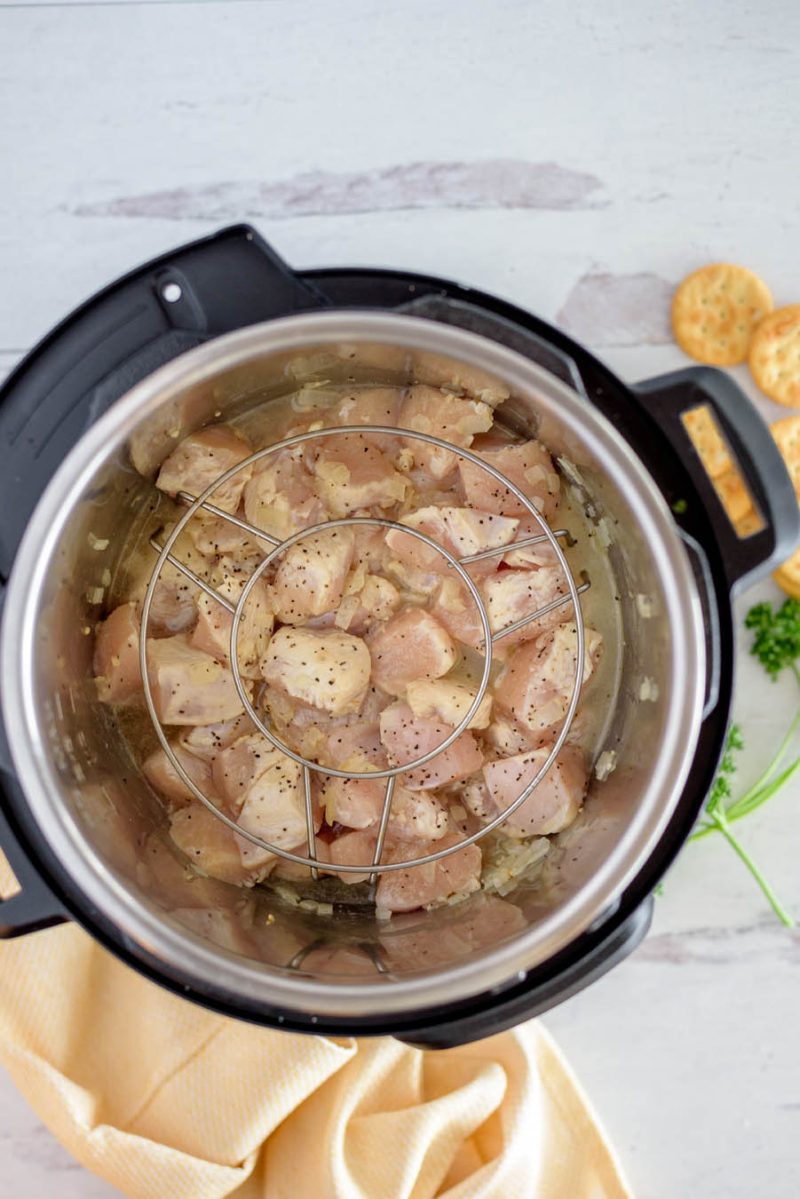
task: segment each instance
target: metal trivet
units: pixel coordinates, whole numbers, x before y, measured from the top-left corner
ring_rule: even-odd
[[[285,860],[309,867],[315,880],[320,874],[368,873],[372,885],[379,874],[437,861],[483,838],[499,826],[524,803],[553,764],[568,734],[579,701],[584,659],[584,632],[578,596],[591,585],[587,578],[578,586],[572,575],[558,538],[571,538],[567,529],[552,531],[534,505],[510,479],[474,453],[433,436],[389,426],[363,425],[329,428],[298,434],[258,451],[219,476],[199,497],[180,491],[177,498],[190,505],[163,544],[150,540],[159,555],[144,598],[140,642],[140,661],[146,705],[159,740],[177,774],[198,800],[235,834]],[[470,708],[447,737],[431,751],[403,765],[374,771],[344,771],[301,756],[284,743],[257,713],[245,689],[238,662],[238,633],[247,599],[258,580],[276,559],[301,540],[332,528],[363,525],[398,530],[415,538],[441,554],[467,587],[483,628],[483,670],[480,684]],[[321,522],[302,530],[282,541],[235,515],[218,508],[209,499],[217,489],[242,470],[264,458],[310,441],[344,435],[400,436],[449,451],[488,472],[496,482],[507,488],[539,524],[542,533],[458,559],[433,538],[398,521],[376,517],[348,517]],[[241,702],[254,727],[274,746],[303,768],[308,857],[280,848],[243,828],[219,809],[193,782],[174,753],[156,713],[148,672],[146,648],[148,624],[155,587],[166,561],[223,607],[232,617],[229,654],[232,673]],[[493,644],[565,603],[572,603],[577,634],[576,667],[569,704],[558,735],[548,756],[530,783],[505,810],[478,831],[439,851],[390,864],[381,862],[397,777],[426,764],[450,746],[466,730],[486,691],[491,673]],[[373,860],[362,865],[322,863],[317,859],[311,789],[311,772],[349,779],[387,779]],[[471,563],[549,541],[563,572],[570,592],[492,634],[488,615],[479,591],[465,567]],[[252,537],[273,546],[248,579],[235,605],[170,552],[179,536],[200,508],[233,524]]]

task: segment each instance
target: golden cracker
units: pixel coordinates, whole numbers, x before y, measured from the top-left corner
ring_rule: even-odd
[[[752,501],[749,493],[738,471],[734,467],[713,480],[715,489],[731,522],[735,525],[752,509]]]
[[[672,310],[672,327],[677,342],[686,353],[701,362],[713,365],[734,365],[746,360],[754,328],[773,307],[771,294],[765,283],[748,268],[728,263],[708,264],[692,273],[680,283],[673,297]]]
[[[749,537],[760,531],[764,528],[764,520],[753,506],[738,519],[734,523],[735,530],[739,538],[744,539]]]
[[[681,419],[693,444],[699,455],[707,472],[713,480],[732,468],[733,463],[726,444],[718,428],[715,418],[707,406],[700,406],[684,413]]]
[[[796,494],[800,497],[800,416],[790,416],[781,419],[771,424],[770,429],[792,479]]]
[[[754,332],[749,351],[749,366],[755,382],[768,397],[783,405],[800,407],[800,304],[794,304],[776,310],[765,316]]]
[[[775,571],[773,577],[784,592],[795,598],[800,598],[800,548]]]

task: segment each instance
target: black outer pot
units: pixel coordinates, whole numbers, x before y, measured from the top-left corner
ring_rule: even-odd
[[[657,848],[619,900],[569,948],[512,985],[453,1005],[392,1019],[390,1028],[381,1017],[314,1022],[302,1013],[256,1006],[207,982],[200,990],[126,937],[90,905],[60,865],[32,821],[4,739],[0,738],[0,842],[22,887],[19,894],[0,904],[0,937],[12,937],[73,919],[121,959],[162,985],[212,1009],[262,1024],[304,1032],[373,1035],[389,1033],[415,1044],[444,1047],[491,1035],[549,1008],[591,983],[634,949],[650,926],[653,890],[687,838],[708,792],[724,743],[733,688],[734,652],[731,595],[785,560],[800,538],[800,520],[795,494],[769,432],[737,386],[723,373],[698,366],[628,387],[585,350],[552,326],[500,299],[438,278],[382,270],[336,269],[293,273],[250,226],[231,227],[146,264],[96,295],[53,330],[23,361],[0,391],[0,578],[7,579],[25,525],[53,471],[87,428],[135,383],[180,353],[241,326],[318,307],[401,309],[436,320],[439,306],[446,301],[448,319],[503,342],[538,362],[584,394],[632,445],[662,491],[691,556],[705,605],[709,665],[704,719],[691,771],[676,811]],[[744,541],[736,536],[680,420],[680,413],[700,402],[712,406],[765,521],[765,529]]]

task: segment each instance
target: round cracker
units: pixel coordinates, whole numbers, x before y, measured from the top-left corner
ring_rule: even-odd
[[[800,303],[778,309],[764,317],[754,332],[749,353],[749,364],[752,375],[760,389],[770,398],[782,405],[800,407]]]
[[[800,416],[789,416],[772,423],[770,427],[774,439],[781,453],[792,480],[796,494],[800,497]]]
[[[685,278],[675,291],[672,306],[672,327],[677,342],[686,353],[701,362],[713,365],[734,365],[746,360],[754,328],[773,307],[771,294],[765,283],[748,268],[728,263],[717,263],[702,267]]]
[[[800,599],[800,548],[775,571],[773,577],[784,592],[794,598]]]

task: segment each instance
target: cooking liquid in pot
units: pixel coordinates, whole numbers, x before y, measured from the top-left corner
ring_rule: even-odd
[[[549,521],[551,529],[568,528],[575,542],[562,545],[574,576],[579,583],[585,572],[592,586],[582,597],[583,624],[602,636],[602,652],[593,654],[593,672],[585,687],[568,742],[582,751],[587,772],[593,769],[607,738],[619,681],[621,641],[619,610],[604,529],[588,516],[582,496],[562,477],[558,506]],[[583,793],[581,789],[560,825],[524,835],[525,829],[499,829],[480,841],[479,866],[453,873],[452,887],[440,886],[430,903],[454,902],[479,886],[488,893],[506,894],[520,886],[535,887],[553,840],[574,816]],[[271,398],[228,417],[225,423],[245,436],[253,449],[268,446],[316,420],[324,426],[353,386],[304,386],[288,395]],[[238,881],[227,865],[218,877],[277,890],[288,902],[304,904],[318,912],[375,903],[375,891],[365,883],[323,874],[315,883],[307,869],[279,859],[261,873],[257,867]],[[185,510],[163,493],[153,492],[157,500],[132,531],[122,551],[111,589],[112,608],[133,599],[141,601],[155,558],[149,540],[155,531],[171,525]],[[446,780],[441,787],[410,793],[410,803],[418,808],[433,800],[438,810],[421,812],[422,818],[448,824],[445,837],[472,833],[481,823],[481,796],[473,795],[481,778],[479,770],[472,770],[469,777]],[[137,701],[114,705],[115,721],[138,768],[161,751],[146,709]],[[316,801],[325,814],[318,836],[318,850],[345,838],[360,838],[351,861],[369,861],[374,843],[374,827],[359,828],[364,816],[356,812],[355,829],[337,818],[337,802],[318,798],[320,785],[315,780]],[[530,750],[543,739],[535,734],[523,735],[506,713],[493,713],[493,745],[484,729],[476,732],[485,759],[504,760]],[[446,673],[447,680],[475,691],[483,662],[477,650],[454,639],[458,658]],[[186,531],[173,552],[203,577],[212,578],[213,570],[207,571]],[[505,647],[502,639],[496,643],[497,658],[490,685],[495,685],[509,662],[535,639],[529,636],[520,646]],[[202,852],[193,864],[191,837],[182,836],[179,843],[195,869],[214,876],[214,859]],[[492,443],[521,444],[521,437],[502,424],[502,404],[491,431]],[[434,826],[435,837],[420,848],[419,842],[397,842],[404,858],[439,849],[440,829]],[[430,500],[457,505],[464,502],[455,495],[444,497],[434,481],[428,479],[425,498],[413,505],[413,511]],[[281,712],[286,690],[278,687],[279,701],[267,702],[267,711],[279,735],[288,735],[279,722],[291,709]],[[182,820],[185,833],[187,808],[162,793],[171,821]],[[313,726],[310,739],[304,732],[293,747],[314,758]],[[171,742],[192,733],[192,726],[167,726]],[[556,613],[559,624],[568,624],[573,614],[568,603]],[[244,857],[256,862],[260,851],[242,840]],[[255,690],[257,708],[263,711],[265,685],[258,681]],[[300,837],[284,847],[304,855],[307,850]],[[514,563],[514,571],[546,568]],[[419,905],[413,903],[413,884],[411,906],[428,906],[424,887]],[[253,732],[243,718],[241,732],[244,737]],[[399,437],[389,452],[396,456],[400,448]],[[488,440],[479,436],[473,448],[477,449]],[[196,494],[201,488],[187,483],[186,488]],[[219,821],[220,836],[231,836]],[[431,606],[413,601],[418,611]],[[395,911],[404,911],[404,895]],[[398,583],[398,576],[389,572],[386,577]],[[333,437],[327,444],[334,446],[340,439]],[[516,785],[517,794],[525,784],[524,780]],[[210,780],[204,772],[206,789]]]

